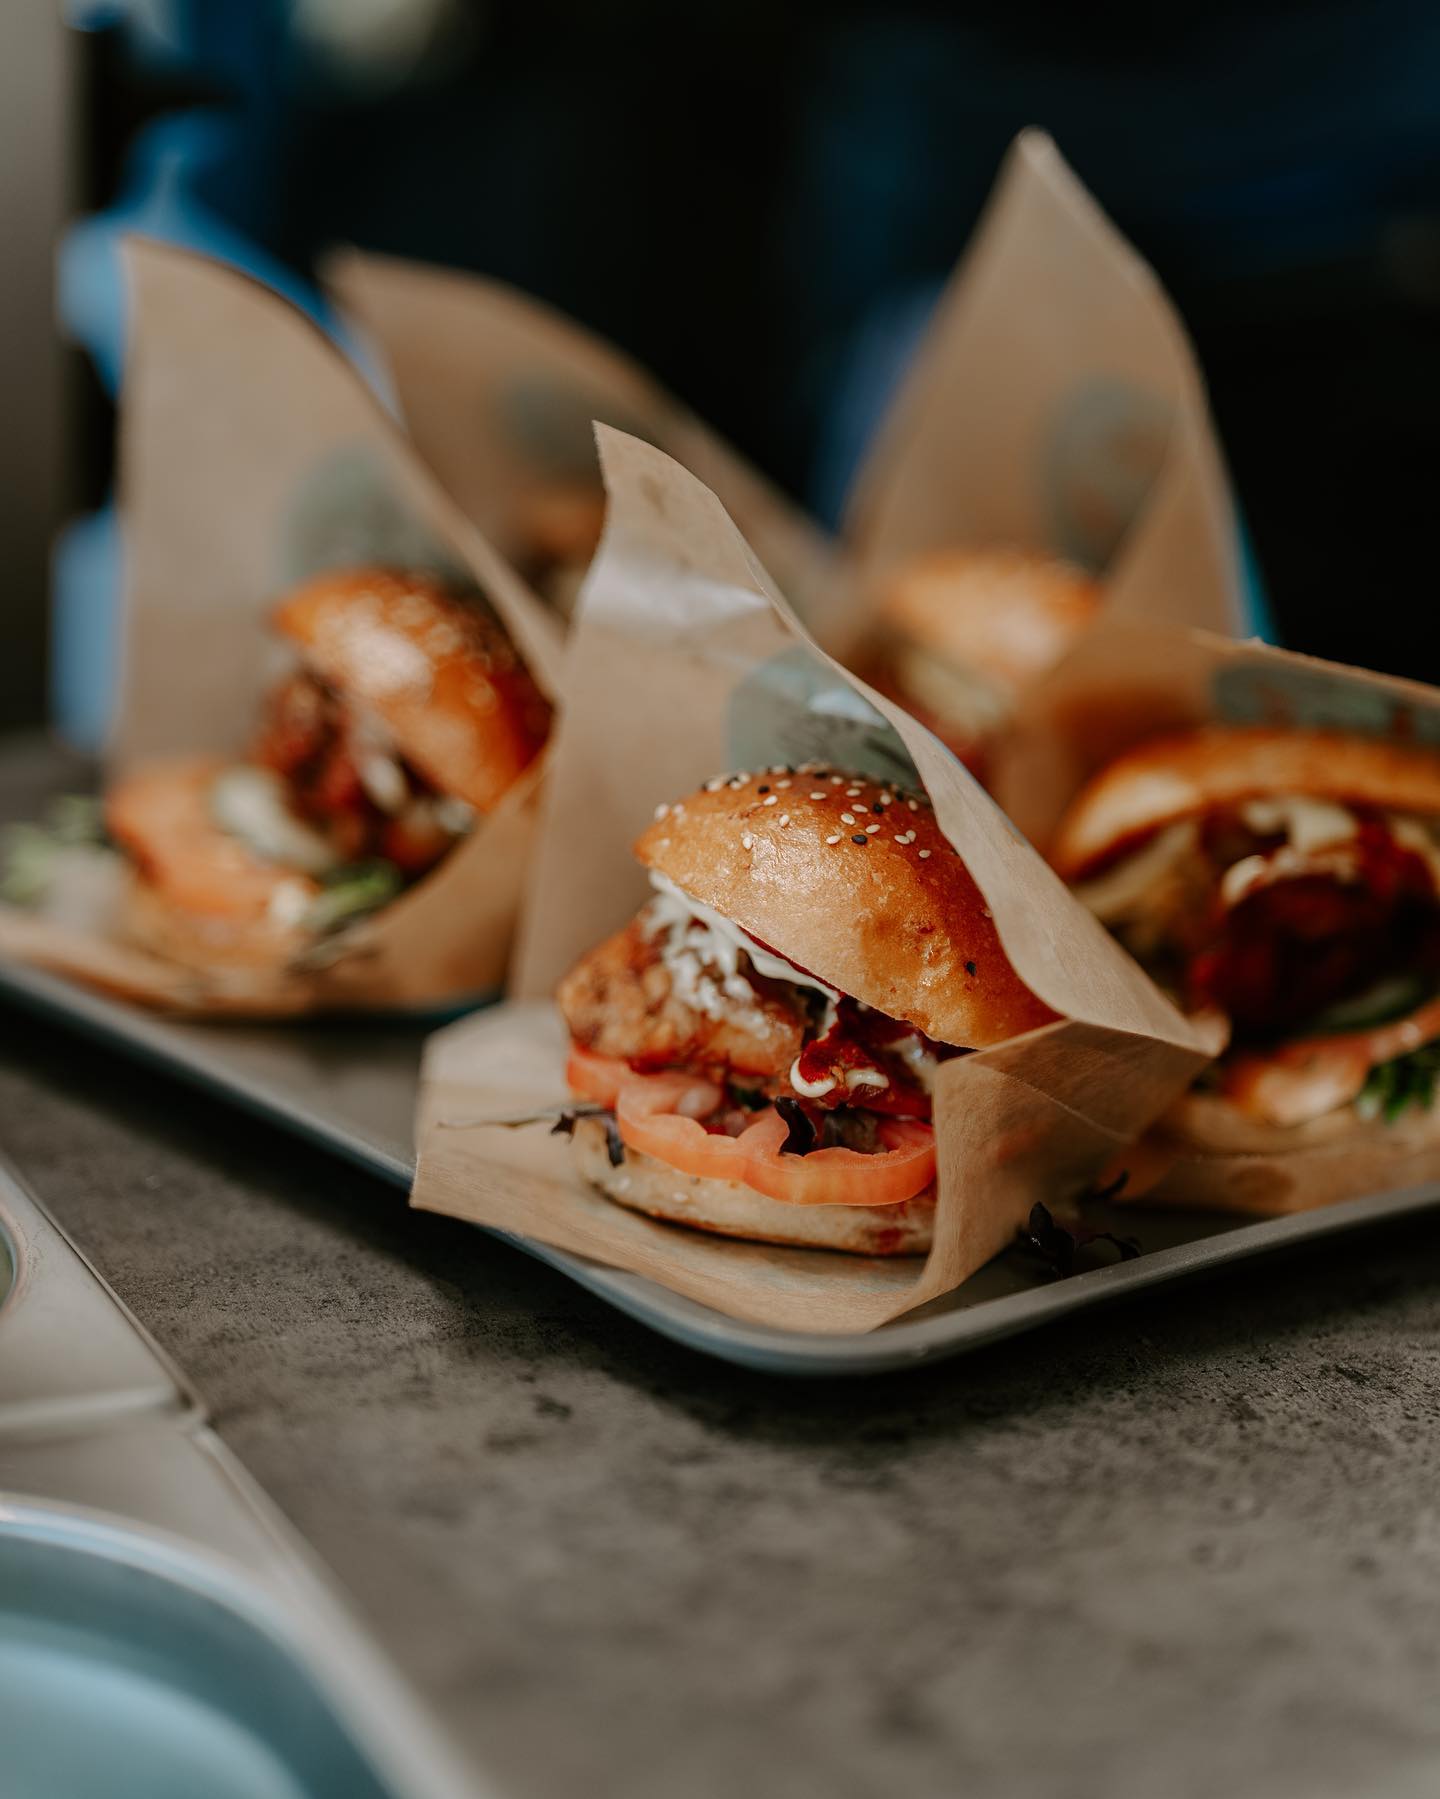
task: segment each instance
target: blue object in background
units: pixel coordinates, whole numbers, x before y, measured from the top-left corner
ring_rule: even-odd
[[[94,754],[103,746],[112,717],[120,649],[122,574],[122,544],[118,513],[113,503],[68,525],[57,538],[51,562],[51,715],[57,730],[76,747]]]
[[[61,247],[58,272],[58,304],[63,325],[91,356],[108,393],[118,394],[125,343],[126,299],[120,248],[123,236],[134,233],[189,248],[232,265],[261,280],[308,313],[326,330],[336,332],[335,317],[314,286],[231,224],[205,199],[207,181],[220,175],[226,164],[244,152],[248,136],[238,121],[216,110],[198,110],[157,119],[140,134],[131,150],[116,204],[72,228]]]

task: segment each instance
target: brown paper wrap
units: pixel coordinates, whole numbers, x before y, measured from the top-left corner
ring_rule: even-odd
[[[485,277],[345,249],[326,259],[325,283],[378,349],[412,440],[464,510],[515,565],[524,568],[534,551],[533,532],[550,502],[603,494],[594,452],[593,420],[603,422],[655,443],[710,485],[803,612],[824,612],[844,576],[834,547],[820,530],[771,483],[629,358],[545,304]]]
[[[480,591],[494,607],[541,685],[554,693],[561,649],[557,623],[428,471],[361,377],[310,322],[263,286],[204,257],[135,239],[125,250],[133,318],[119,439],[126,568],[122,672],[108,770],[160,755],[244,752],[265,690],[287,658],[267,624],[268,609],[286,586],[325,568],[375,562],[436,570]],[[532,769],[438,868],[377,914],[321,946],[307,964],[267,974],[221,971],[201,977],[131,946],[35,916],[0,908],[0,951],[157,1006],[206,1013],[286,1014],[316,1009],[426,1006],[452,1002],[495,987],[503,976],[534,823],[537,774]]]
[[[599,437],[611,512],[571,638],[566,710],[557,737],[515,977],[516,1003],[441,1031],[427,1050],[415,1202],[634,1270],[734,1316],[816,1332],[870,1328],[952,1288],[1011,1241],[1034,1201],[1071,1198],[1163,1109],[1207,1058],[1187,1025],[1068,893],[954,759],[910,717],[872,693],[814,648],[713,493],[653,447],[602,426]],[[893,1262],[745,1244],[655,1222],[606,1201],[571,1173],[568,1146],[539,1124],[498,1123],[566,1103],[563,1028],[548,998],[560,973],[636,911],[650,889],[629,848],[656,808],[732,767],[802,762],[815,756],[928,790],[943,832],[964,857],[993,912],[1006,952],[1027,984],[1063,1017],[1053,1026],[942,1065],[935,1102],[940,1168],[935,1247],[928,1258]]]
[[[1106,614],[1140,615],[1225,632],[1237,631],[1244,616],[1235,517],[1200,375],[1185,329],[1150,269],[1111,224],[1045,134],[1030,129],[1016,139],[971,245],[954,273],[855,485],[846,530],[867,587],[898,562],[924,551],[962,544],[1011,544],[1064,556],[1103,575]]]
[[[1104,575],[1105,607],[1231,633],[1244,617],[1234,512],[1195,357],[1182,325],[1153,274],[1102,213],[1045,134],[1030,130],[1015,141],[977,234],[946,289],[900,390],[856,477],[840,542],[832,544],[737,455],[625,357],[541,304],[488,279],[347,251],[330,259],[326,279],[375,342],[414,441],[471,518],[521,567],[527,552],[523,526],[544,490],[596,478],[589,425],[592,417],[655,443],[710,485],[820,643],[846,660],[865,652],[876,584],[895,563],[939,546],[1010,544],[1064,556]]]
[[[1426,685],[1273,648],[1126,618],[1107,621],[1026,696],[996,772],[996,789],[1009,811],[1043,849],[1071,800],[1088,778],[1125,750],[1157,734],[1212,722],[1331,730],[1440,746],[1440,692]],[[1249,1121],[1213,1096],[1198,1093],[1181,1101],[1147,1134],[1130,1188],[1148,1203],[1265,1214],[1297,1211],[1440,1178],[1440,1115],[1411,1112],[1393,1124],[1363,1120],[1350,1108],[1287,1131]]]

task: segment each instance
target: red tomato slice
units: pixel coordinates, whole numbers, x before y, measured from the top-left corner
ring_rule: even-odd
[[[933,1127],[922,1122],[882,1119],[877,1128],[884,1150],[864,1152],[841,1147],[821,1148],[803,1156],[782,1153],[781,1147],[789,1131],[773,1108],[736,1140],[750,1151],[745,1183],[772,1198],[795,1204],[831,1204],[865,1206],[898,1204],[924,1191],[935,1180],[937,1163]]]
[[[593,1054],[572,1041],[566,1071],[566,1080],[571,1090],[586,1099],[607,1107],[615,1106],[621,1086],[628,1080],[635,1078],[633,1072],[623,1060],[606,1058]]]
[[[925,1123],[885,1118],[877,1126],[883,1149],[872,1154],[839,1147],[815,1150],[804,1156],[781,1152],[789,1129],[774,1107],[763,1110],[736,1138],[706,1130],[701,1122],[723,1104],[723,1091],[715,1084],[684,1073],[638,1074],[622,1061],[602,1058],[573,1045],[566,1075],[572,1089],[597,1103],[615,1108],[620,1138],[630,1147],[697,1178],[738,1181],[771,1198],[794,1204],[884,1205],[900,1203],[924,1191],[936,1178],[934,1130]]]

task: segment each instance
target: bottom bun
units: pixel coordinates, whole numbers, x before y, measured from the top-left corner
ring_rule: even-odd
[[[268,975],[282,971],[314,939],[308,932],[269,919],[198,912],[171,902],[141,876],[133,874],[118,927],[124,939],[164,959],[201,972],[245,969]]]
[[[1116,1158],[1117,1171],[1129,1161],[1132,1178],[1119,1200],[1181,1208],[1269,1216],[1312,1210],[1341,1201],[1401,1190],[1440,1178],[1440,1107],[1410,1110],[1393,1122],[1364,1118],[1349,1106],[1298,1126],[1282,1127],[1249,1118],[1220,1096],[1192,1092],[1165,1114],[1127,1157]]]
[[[604,1121],[593,1117],[576,1120],[572,1141],[574,1159],[582,1175],[617,1203],[662,1220],[721,1235],[783,1245],[822,1248],[869,1256],[916,1255],[930,1251],[935,1207],[935,1186],[902,1203],[869,1207],[844,1205],[800,1205],[775,1200],[743,1184],[687,1175],[646,1154],[626,1148],[621,1166],[611,1165]]]

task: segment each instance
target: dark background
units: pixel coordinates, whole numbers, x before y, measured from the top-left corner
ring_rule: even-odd
[[[123,30],[96,31],[83,41],[81,190],[88,207],[104,209],[122,188],[128,155],[151,121],[189,109],[224,122],[228,149],[194,176],[203,203],[297,271],[333,240],[490,272],[550,300],[627,348],[808,505],[833,510],[838,406],[924,305],[963,247],[1011,136],[1039,123],[1169,287],[1195,338],[1279,635],[1296,648],[1440,678],[1432,564],[1440,441],[1440,6],[1389,2],[1168,8],[1164,22],[1074,6],[878,7],[492,4],[418,0],[424,30],[401,48],[359,59],[325,22],[344,8],[212,3],[180,9],[169,56],[142,55]],[[109,410],[92,385],[79,410],[77,500],[98,503],[108,483]]]

